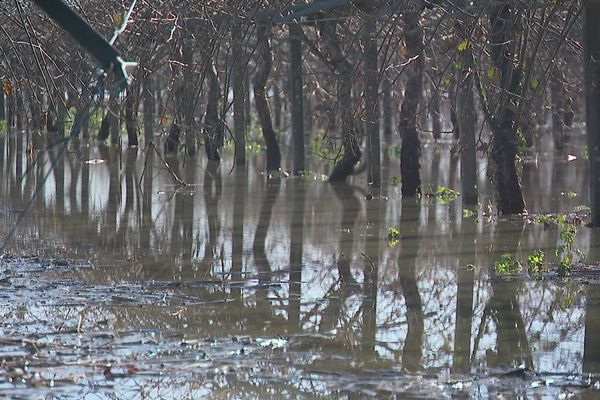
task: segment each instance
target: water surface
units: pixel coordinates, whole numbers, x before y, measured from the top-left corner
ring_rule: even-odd
[[[480,207],[464,207],[460,198],[447,203],[426,195],[419,199],[402,199],[394,178],[400,171],[394,151],[386,152],[383,191],[374,191],[360,175],[342,186],[322,181],[323,166],[316,163],[305,177],[269,177],[260,172],[265,164],[260,155],[252,157],[247,169],[233,169],[226,163],[217,168],[201,161],[179,158],[162,160],[152,151],[108,148],[88,143],[70,143],[63,153],[60,146],[44,151],[45,143],[12,134],[0,137],[1,238],[16,228],[0,265],[0,313],[0,394],[10,397],[56,396],[65,397],[170,398],[197,397],[232,398],[361,398],[367,396],[407,398],[496,398],[500,396],[596,398],[600,367],[600,289],[593,264],[599,259],[600,232],[579,225],[576,241],[590,267],[580,268],[567,280],[550,273],[536,279],[524,273],[510,276],[495,275],[492,265],[503,253],[524,261],[534,249],[544,250],[550,267],[556,265],[555,249],[561,244],[560,231],[555,225],[535,223],[533,218],[499,218],[493,213],[491,184],[487,183],[484,158],[479,163],[481,199]],[[586,220],[587,166],[577,140],[563,153],[541,152],[525,159],[523,179],[528,211],[534,215],[563,212]],[[460,166],[447,145],[426,145],[422,172],[425,195],[441,186],[460,190]],[[387,240],[390,226],[399,229],[401,239],[394,245]]]

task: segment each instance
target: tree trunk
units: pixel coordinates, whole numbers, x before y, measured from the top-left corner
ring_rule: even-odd
[[[181,141],[181,137],[183,130],[181,125],[186,123],[186,107],[185,96],[187,91],[186,87],[192,84],[192,82],[186,82],[187,72],[182,72],[180,67],[173,67],[173,93],[174,103],[173,122],[170,129],[164,144],[164,149],[165,153],[175,153],[178,151]],[[178,53],[177,58],[183,67],[186,65],[186,57],[189,60],[187,45],[183,45],[181,49],[178,49]]]
[[[128,140],[128,146],[137,146],[138,144],[137,108],[136,105],[137,103],[135,98],[136,96],[136,88],[129,86],[127,96],[125,100],[125,121]]]
[[[0,121],[4,121],[6,120],[5,103],[5,96],[4,91],[0,89]]]
[[[353,174],[355,165],[361,160],[360,140],[359,133],[356,126],[353,107],[352,89],[355,76],[353,67],[346,57],[342,50],[337,30],[337,23],[330,21],[319,21],[318,28],[323,40],[323,49],[330,64],[333,69],[337,74],[337,88],[338,108],[341,116],[342,142],[343,154],[340,160],[337,161],[329,177],[329,181],[334,182],[345,181],[347,177]]]
[[[219,115],[219,105],[220,87],[216,70],[214,66],[211,62],[206,71],[206,78],[208,84],[206,110],[204,121],[205,145],[206,154],[209,161],[220,162],[220,149],[222,148],[224,139],[224,127],[221,119]]]
[[[273,120],[274,128],[279,131],[282,127],[282,104],[283,104],[281,96],[279,83],[279,79],[277,79],[276,83],[273,87],[273,99],[272,103],[273,111]]]
[[[15,124],[16,129],[20,131],[21,130],[23,129],[23,121],[25,117],[26,119],[25,113],[25,109],[23,100],[22,95],[22,93],[17,93],[16,96],[16,105],[15,109],[16,113]]]
[[[432,123],[432,132],[433,138],[437,141],[441,139],[442,126],[441,115],[440,93],[433,83],[430,83],[430,95],[431,97],[430,110],[429,110]]]
[[[589,156],[590,186],[591,226],[600,227],[600,111],[600,67],[600,29],[596,26],[600,20],[600,0],[588,0],[585,7],[583,39],[584,49],[585,75],[586,101],[586,120],[587,140]]]
[[[66,130],[65,121],[66,119],[67,107],[65,102],[64,93],[61,92],[57,94],[56,104],[57,110],[56,131],[59,137],[64,137]],[[59,91],[61,89],[59,86]]]
[[[491,28],[490,35],[491,53],[493,64],[500,74],[500,85],[501,91],[497,105],[494,109],[498,110],[494,115],[491,129],[493,133],[492,144],[492,159],[496,167],[495,175],[498,212],[502,214],[515,214],[524,212],[525,206],[516,166],[516,157],[518,153],[518,148],[515,106],[512,102],[520,95],[521,89],[520,74],[514,63],[517,28],[516,18],[518,18],[511,6],[510,1],[497,1],[491,9],[490,16],[490,22]]]
[[[246,127],[244,113],[244,86],[243,82],[244,76],[244,63],[241,42],[242,41],[240,26],[234,26],[231,31],[232,41],[232,70],[234,129],[235,149],[235,165],[241,166],[245,165],[246,159],[245,151]],[[236,21],[235,24],[240,23]]]
[[[114,93],[110,95],[109,106],[109,113],[110,131],[111,143],[114,145],[118,145],[120,140],[120,109],[117,102],[118,94]]]
[[[97,141],[104,142],[109,137],[110,131],[110,110],[107,110],[104,116],[103,116],[97,137]]]
[[[270,74],[272,66],[272,52],[269,40],[269,32],[267,32],[267,25],[260,24],[257,28],[257,48],[256,52],[257,56],[257,68],[255,72],[254,83],[254,91],[255,105],[267,149],[266,171],[272,171],[279,170],[281,166],[281,155],[277,136],[273,128],[269,107],[266,96],[266,84]]]
[[[382,83],[383,89],[382,109],[383,127],[383,134],[387,141],[391,137],[393,129],[392,116],[393,112],[392,95],[393,93],[389,79],[386,74],[384,74]]]
[[[470,47],[465,52],[463,59],[464,71],[457,71],[458,90],[456,101],[456,111],[457,129],[460,135],[460,144],[461,150],[460,154],[461,160],[460,175],[461,173],[461,191],[464,204],[469,205],[475,205],[478,203],[476,146],[476,135],[475,128],[476,118],[474,105],[473,82],[473,61]]]
[[[33,130],[37,132],[41,132],[42,126],[42,108],[37,96],[30,92],[29,100],[30,120],[29,124],[33,129]]]
[[[182,99],[183,99],[184,82],[175,82],[175,91],[174,95],[175,101],[175,109],[173,118],[173,122],[170,129],[164,144],[164,149],[165,153],[176,153],[178,150],[180,142],[180,138],[182,133],[181,122],[182,113],[181,112],[183,105]]]
[[[301,36],[302,32],[302,27],[296,23],[291,23],[289,27],[290,63],[290,75],[289,79],[290,85],[291,109],[293,148],[293,166],[294,174],[298,175],[305,170],[305,151],[304,126],[303,93],[302,48]]]
[[[462,69],[456,71],[456,76],[455,80],[456,88],[456,110],[453,114],[453,122],[455,131],[459,134],[460,145],[461,149],[460,155],[461,161],[460,171],[461,177],[461,188],[463,203],[466,205],[475,205],[478,203],[476,145],[476,119],[473,86],[474,63],[472,51],[472,47],[469,44],[466,49],[462,52]],[[460,14],[457,29],[460,41],[469,40],[468,31],[469,21]],[[459,3],[459,7],[464,5],[464,0]]]
[[[6,99],[7,119],[7,126],[10,130],[10,128],[14,128],[15,124],[15,96],[13,93],[9,93],[11,94],[8,94]]]
[[[377,40],[375,36],[375,20],[369,16],[363,28],[364,32],[363,43],[364,52],[363,56],[364,68],[364,77],[365,85],[364,94],[367,146],[368,182],[376,187],[381,184],[381,161],[380,148],[381,150],[379,123],[379,115],[378,92],[379,88],[378,67],[378,57]]]
[[[155,106],[155,94],[152,75],[146,75],[143,80],[143,110],[144,114],[143,116],[144,138],[145,144],[146,146],[153,142],[154,131],[153,130],[154,126]]]
[[[185,129],[185,146],[187,155],[193,157],[196,153],[196,135],[194,123],[194,115],[196,99],[194,95],[195,91],[195,83],[196,83],[193,65],[194,57],[192,46],[189,39],[185,39],[182,48],[182,57],[185,67],[183,74],[184,82],[182,96],[183,96],[182,103],[183,120]]]
[[[552,108],[552,128],[555,148],[558,150],[564,149],[566,141],[565,132],[565,127],[563,121],[563,114],[565,106],[564,99],[563,77],[557,64],[551,76],[549,84]]]
[[[244,67],[243,83],[244,93],[244,119],[246,127],[246,132],[250,132],[252,130],[251,107],[251,88],[249,71]],[[248,60],[250,55],[248,54],[245,59]]]
[[[402,141],[400,160],[401,177],[402,185],[401,191],[403,196],[415,196],[420,189],[421,184],[420,173],[420,141],[416,126],[416,120],[422,89],[424,63],[423,40],[423,33],[420,24],[421,10],[406,11],[403,17],[406,23],[405,39],[408,55],[412,60],[407,68],[408,77],[405,88],[404,97],[400,112],[399,131]]]

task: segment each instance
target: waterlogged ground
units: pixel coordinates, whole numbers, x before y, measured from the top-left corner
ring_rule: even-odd
[[[577,222],[587,218],[587,172],[582,146],[573,143],[564,154],[541,152],[525,159],[523,179],[530,218],[497,219],[489,203],[491,187],[486,181],[485,160],[480,160],[481,207],[463,207],[460,197],[448,202],[432,196],[402,200],[396,182],[399,168],[395,150],[386,151],[384,192],[374,193],[359,176],[348,185],[331,185],[321,180],[322,166],[301,178],[264,176],[261,156],[253,156],[245,172],[224,164],[218,169],[191,160],[160,160],[153,151],[127,150],[120,152],[92,145],[71,143],[64,153],[56,147],[49,151],[28,152],[32,143],[40,150],[45,144],[0,135],[0,238],[5,239],[15,229],[0,261],[0,398],[343,398],[600,398],[600,275],[594,261],[600,260],[600,233],[578,224],[575,246],[588,257],[566,280],[553,273],[558,262],[554,252],[562,244],[559,227],[541,216],[560,212]],[[459,190],[459,166],[447,146],[426,146],[422,173],[426,195],[440,186]],[[493,264],[503,253],[523,262],[535,250],[544,250],[550,272],[534,277],[524,273],[501,276],[493,272]],[[395,244],[388,241],[389,227],[398,229],[399,239]]]

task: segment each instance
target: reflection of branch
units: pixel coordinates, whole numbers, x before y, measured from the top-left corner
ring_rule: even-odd
[[[323,316],[328,315],[335,315],[340,317],[343,304],[348,297],[358,291],[359,286],[355,285],[347,285],[340,276],[329,288],[324,296],[323,295],[322,301],[315,302],[315,306],[304,315],[302,322],[309,322],[311,317],[321,315],[321,324],[323,321]],[[326,299],[327,304],[323,310],[318,309]]]
[[[163,163],[172,176],[177,182],[178,183],[183,186],[187,186],[188,184],[179,178],[175,172],[172,169],[167,162],[162,156],[158,150],[153,142],[152,141],[149,145],[149,146],[154,149],[159,158]]]
[[[476,355],[478,350],[479,343],[482,337],[483,337],[484,331],[486,327],[486,322],[487,318],[490,314],[490,309],[487,304],[483,311],[483,315],[482,315],[480,324],[474,342],[473,349],[471,357],[471,365],[475,362]]]

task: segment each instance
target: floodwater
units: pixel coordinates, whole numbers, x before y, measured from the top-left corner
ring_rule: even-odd
[[[551,272],[534,278],[525,273],[503,276],[494,273],[493,262],[505,253],[523,261],[536,249],[544,250],[550,269],[558,263],[554,251],[561,245],[560,230],[551,224],[535,223],[532,218],[496,218],[490,205],[492,186],[486,182],[484,159],[479,160],[481,207],[464,207],[460,198],[446,203],[433,196],[402,200],[395,176],[399,175],[398,152],[392,147],[385,154],[383,193],[372,192],[361,175],[346,185],[332,185],[322,180],[323,166],[315,165],[306,177],[267,177],[261,171],[265,162],[259,154],[251,156],[247,170],[234,169],[226,162],[216,170],[202,161],[160,158],[154,150],[105,148],[95,143],[58,144],[43,152],[45,141],[13,134],[0,136],[0,238],[5,239],[14,230],[0,263],[0,398],[343,398],[600,398],[600,289],[595,261],[600,260],[600,232],[579,224],[575,244],[588,258],[567,280]],[[529,213],[563,213],[586,220],[587,168],[582,145],[576,139],[563,154],[541,151],[524,159],[523,181]],[[448,145],[428,145],[424,149],[422,175],[426,194],[441,186],[460,190],[459,166]],[[388,241],[389,227],[397,228],[401,236],[396,244]]]

